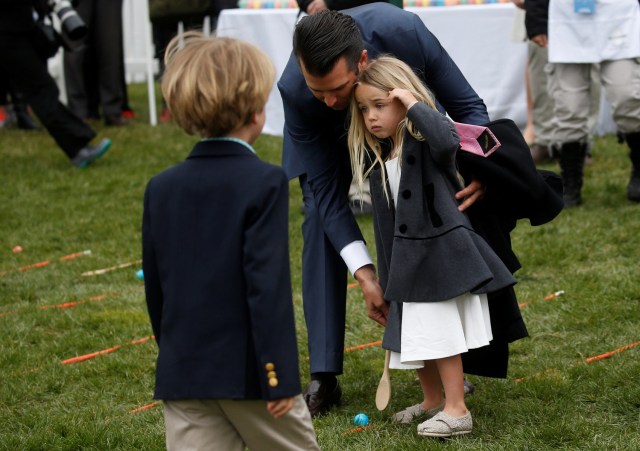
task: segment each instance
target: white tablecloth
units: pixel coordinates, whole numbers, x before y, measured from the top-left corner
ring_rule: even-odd
[[[526,43],[513,41],[512,30],[517,8],[511,3],[504,4],[466,5],[443,7],[410,7],[405,9],[418,15],[439,40],[465,75],[475,90],[485,102],[492,119],[511,118],[523,129],[525,125],[527,116],[524,71],[526,63]],[[275,65],[279,77],[286,65],[291,51],[293,30],[298,17],[298,9],[232,9],[222,11],[218,19],[217,30],[218,35],[239,38],[255,44],[269,55]],[[267,104],[267,120],[264,133],[281,136],[284,122],[282,103],[278,90],[274,85]],[[611,133],[614,129],[608,105],[603,101],[598,128],[598,134]]]

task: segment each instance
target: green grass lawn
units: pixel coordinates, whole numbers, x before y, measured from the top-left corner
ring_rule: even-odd
[[[25,132],[14,129],[0,129],[0,275],[0,450],[161,450],[164,446],[162,409],[157,405],[131,414],[135,409],[152,403],[156,347],[154,341],[133,342],[151,335],[145,307],[143,285],[134,275],[140,267],[140,230],[143,192],[149,177],[185,158],[197,138],[187,136],[172,124],[150,127],[147,122],[145,86],[133,85],[129,93],[140,118],[130,127],[106,129],[95,123],[100,136],[109,136],[114,144],[105,157],[85,171],[73,168],[46,132]],[[341,378],[344,394],[341,407],[314,422],[321,447],[326,450],[422,450],[427,449],[540,450],[549,449],[640,450],[640,345],[587,364],[587,359],[640,341],[640,205],[629,203],[624,195],[629,172],[627,149],[612,137],[596,138],[593,164],[587,167],[582,207],[566,211],[549,224],[535,228],[521,220],[511,239],[522,264],[516,288],[531,337],[511,345],[510,378],[503,380],[471,377],[478,391],[467,399],[475,421],[472,436],[442,441],[418,437],[414,425],[393,425],[388,419],[391,412],[417,402],[421,393],[414,372],[392,371],[393,398],[386,412],[377,412],[373,399],[382,368],[384,352],[377,346],[350,351],[345,355],[345,373]],[[301,297],[301,195],[296,181],[290,183],[290,233],[291,261],[303,384],[308,380],[306,340]],[[348,292],[347,348],[380,340],[382,330],[366,317],[363,300],[356,288]],[[255,146],[261,158],[276,163],[280,161],[281,138],[262,136]],[[355,413],[368,413],[372,425],[363,431],[352,432]],[[63,364],[64,360],[104,350],[112,351],[82,362]],[[369,244],[373,243],[371,218],[359,220]],[[128,263],[132,265],[90,277],[81,273]],[[86,249],[92,254],[66,260],[60,258]],[[560,289],[566,294],[545,302],[544,297]],[[45,260],[51,262],[37,269],[19,269]],[[19,244],[23,252],[11,252]]]

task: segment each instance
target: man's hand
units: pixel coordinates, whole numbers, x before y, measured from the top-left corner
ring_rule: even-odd
[[[367,309],[368,316],[375,321],[384,326],[387,324],[388,306],[383,297],[384,293],[380,284],[373,265],[367,265],[360,268],[355,272],[354,277],[358,281],[364,297]]]
[[[458,206],[459,211],[464,211],[484,196],[485,191],[485,187],[483,183],[478,180],[474,177],[472,177],[472,182],[466,187],[460,191],[456,193],[455,198],[458,200],[464,199],[463,203]]]
[[[548,46],[548,38],[546,34],[540,34],[530,38],[530,40],[539,46],[545,48]]]
[[[294,404],[294,397],[284,398],[275,400],[267,401],[267,409],[270,414],[276,419],[281,417],[290,411]]]
[[[324,0],[312,0],[307,7],[307,14],[311,15],[328,9],[328,8]]]

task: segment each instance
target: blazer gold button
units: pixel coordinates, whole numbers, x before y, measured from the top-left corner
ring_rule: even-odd
[[[276,376],[276,372],[274,371],[269,371],[267,374],[267,376],[269,379],[277,377]]]
[[[268,384],[272,387],[277,387],[278,385],[278,379],[274,377],[269,379]]]
[[[275,365],[274,364],[269,362],[265,364],[265,369],[268,371],[273,371],[275,369]]]

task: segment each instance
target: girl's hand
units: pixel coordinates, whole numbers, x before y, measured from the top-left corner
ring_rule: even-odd
[[[413,104],[417,102],[413,94],[407,90],[398,88],[396,88],[389,92],[389,97],[394,99],[398,99],[404,106],[408,110]]]

